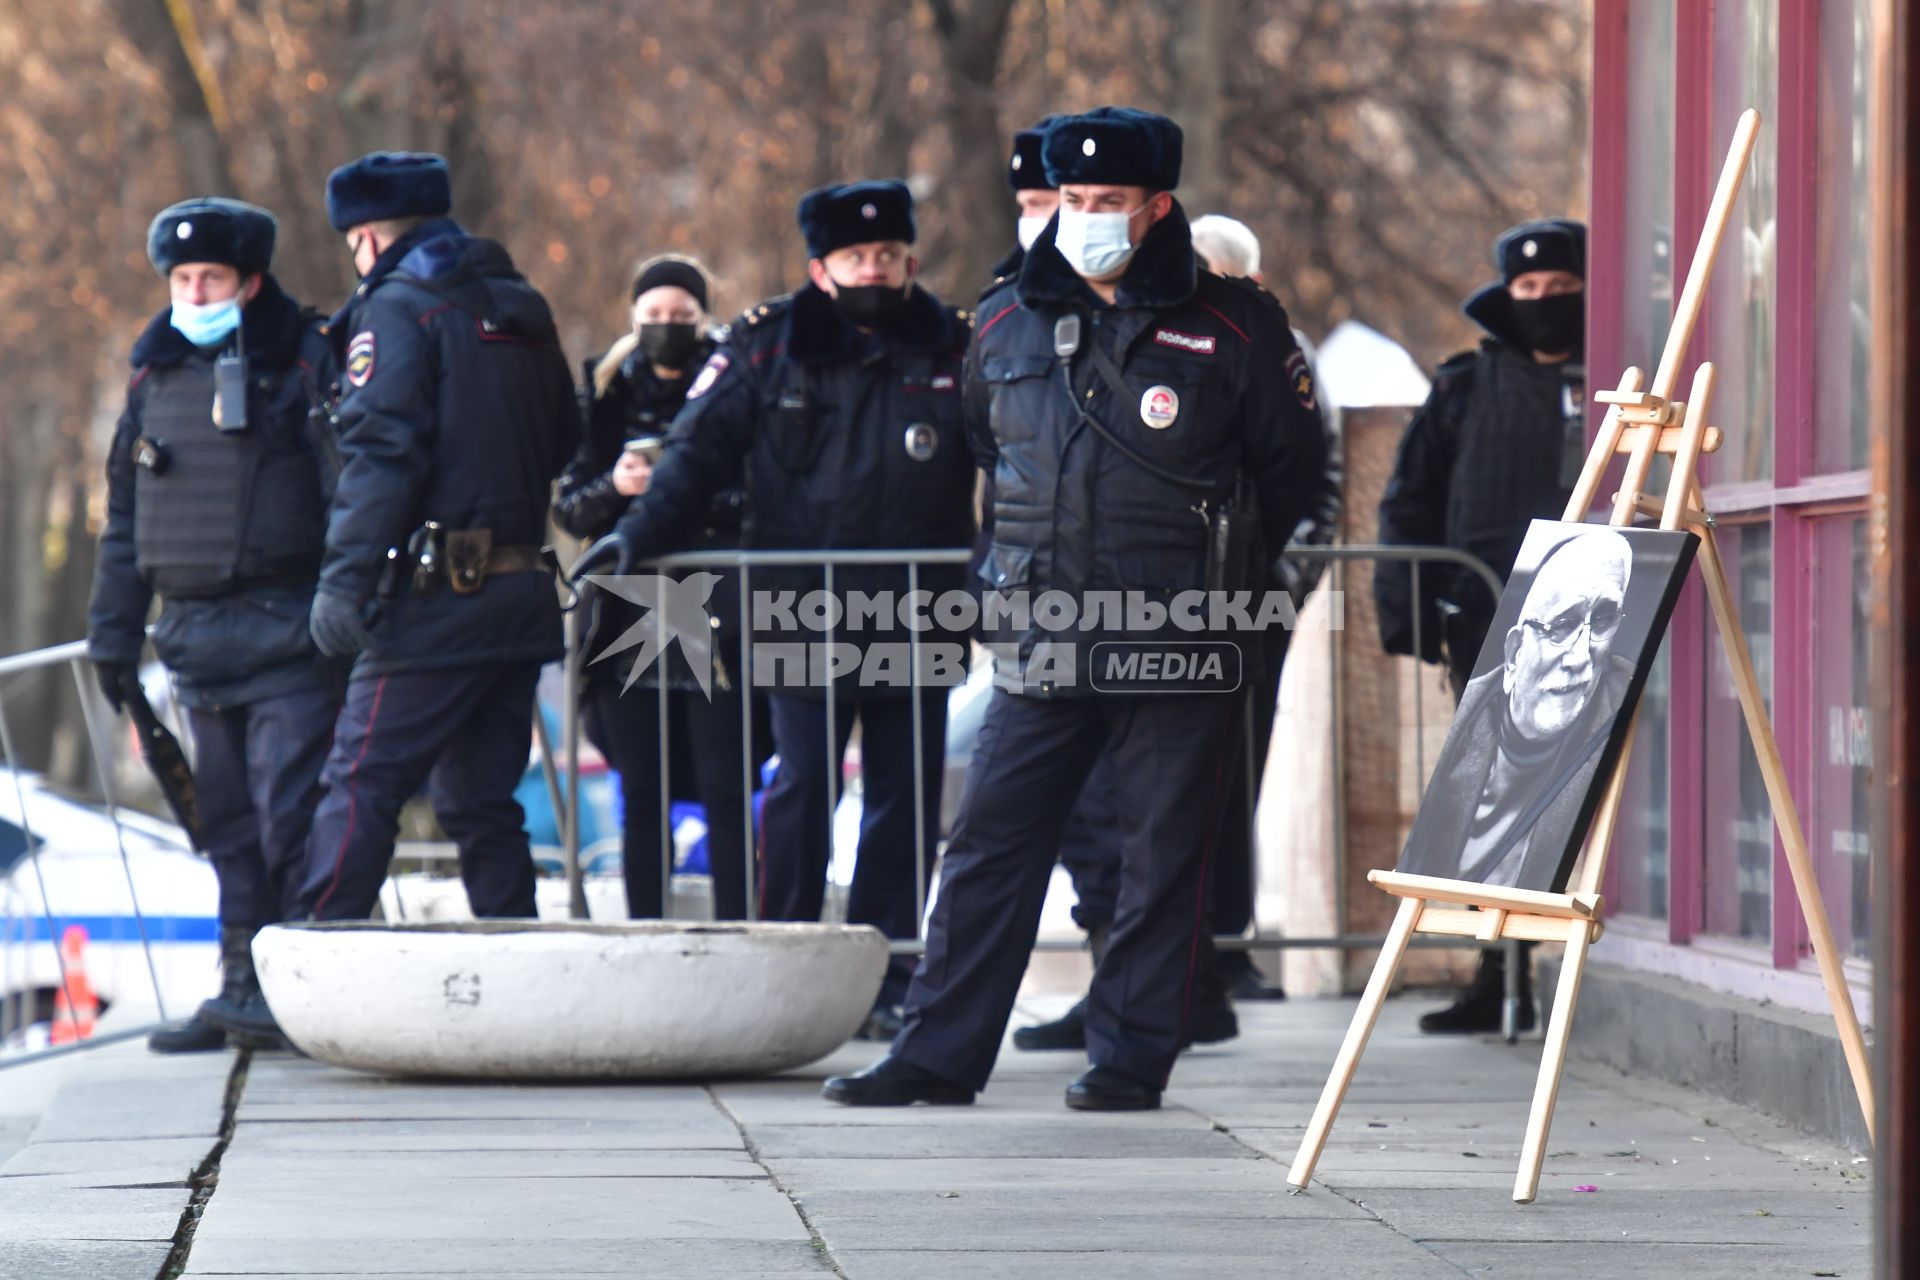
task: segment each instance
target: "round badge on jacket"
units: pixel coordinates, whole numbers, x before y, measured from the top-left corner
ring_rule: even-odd
[[[931,424],[920,423],[909,426],[906,430],[904,440],[905,451],[911,459],[917,462],[926,462],[932,459],[938,447],[938,432]]]
[[[1179,402],[1177,394],[1171,387],[1162,384],[1150,387],[1143,395],[1140,404],[1140,417],[1150,429],[1163,430],[1172,426],[1179,412]]]

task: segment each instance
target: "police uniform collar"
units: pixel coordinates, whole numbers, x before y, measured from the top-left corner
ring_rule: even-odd
[[[1026,258],[1026,250],[1016,243],[1013,249],[991,269],[990,281],[980,291],[979,297],[983,299],[987,295],[1018,275]]]
[[[249,360],[269,369],[283,369],[295,360],[305,328],[300,304],[282,290],[272,273],[262,275],[260,290],[242,312],[242,337]],[[133,367],[165,367],[181,363],[199,350],[171,324],[171,306],[154,315],[132,348],[130,362]]]
[[[1189,222],[1177,198],[1166,217],[1154,224],[1143,238],[1117,287],[1115,306],[1122,308],[1163,308],[1182,304],[1192,296],[1198,284],[1197,258],[1193,250]],[[1097,307],[1105,304],[1054,248],[1057,215],[1027,251],[1019,272],[1017,295],[1022,305],[1052,307],[1073,303]]]
[[[792,295],[786,321],[785,346],[787,356],[801,363],[823,362],[855,356],[866,349],[870,339],[847,320],[829,296],[810,282]],[[891,329],[871,335],[892,349],[911,351],[938,351],[962,345],[965,340],[952,313],[916,283],[912,286],[906,303]]]

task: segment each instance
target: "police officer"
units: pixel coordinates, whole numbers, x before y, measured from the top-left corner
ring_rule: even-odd
[[[744,482],[751,512],[751,546],[774,549],[963,549],[973,538],[974,461],[962,425],[960,383],[969,319],[916,284],[914,204],[903,182],[872,181],[814,189],[798,205],[797,218],[809,254],[808,285],[743,314],[696,381],[647,490],[622,519],[616,536],[626,562],[684,546],[715,493]],[[831,703],[810,675],[793,678],[762,658],[772,644],[826,644],[823,628],[796,631],[755,619],[755,687],[776,680],[768,696],[780,767],[762,805],[760,918],[818,921],[831,854],[827,791],[857,720],[862,733],[863,815],[847,917],[900,939],[916,937],[915,786],[923,789],[919,843],[930,859],[935,847],[943,765],[947,688],[913,681],[906,631],[843,621],[829,641],[856,665],[832,680]],[[910,582],[906,568],[840,566],[831,583],[839,599],[857,592],[903,600]],[[890,1035],[912,969],[904,959],[891,966],[865,1035]],[[820,570],[754,572],[755,589],[806,594],[826,585]],[[935,593],[963,582],[959,566],[927,566],[917,573],[918,589]],[[919,700],[920,739],[915,745],[913,700]],[[869,660],[892,654],[885,672]],[[830,708],[835,739],[826,741]]]
[[[302,904],[318,920],[365,917],[378,899],[403,803],[428,781],[436,817],[456,845],[470,905],[478,917],[533,917],[534,868],[514,790],[527,763],[539,667],[562,654],[558,598],[542,545],[551,483],[572,451],[578,429],[572,380],[547,304],[497,243],[470,235],[447,216],[451,203],[447,165],[438,155],[375,152],[333,171],[326,186],[328,219],[344,236],[362,281],[330,327],[342,357],[343,384],[336,412],[343,464],[309,625],[322,651],[355,660],[315,816]]]
[[[1059,207],[1059,193],[1048,181],[1040,146],[1045,132],[1058,117],[1048,114],[1031,127],[1014,133],[1008,164],[1008,181],[1016,207],[1016,245],[993,269],[992,289],[1017,275],[1027,250],[1046,228]]]
[[[703,367],[724,332],[708,326],[709,279],[698,262],[667,254],[642,263],[630,287],[632,329],[584,367],[584,434],[577,453],[563,474],[554,506],[555,522],[569,534],[593,541],[609,533],[632,498],[645,491],[669,425],[683,404],[695,372]],[[676,652],[665,659],[673,752],[668,772],[672,794],[696,794],[704,807],[715,919],[739,919],[745,915],[747,837],[742,766],[737,585],[733,575],[719,575],[708,598],[719,625],[713,636],[715,670],[703,690]],[[659,710],[660,665],[640,673],[629,688],[633,654],[587,666],[586,721],[589,735],[617,771],[621,787],[626,900],[630,919],[657,918],[663,914]],[[738,547],[746,494],[734,486],[715,496],[690,546],[703,551]],[[641,619],[638,606],[594,588],[587,649],[597,651]]]
[[[1169,119],[1123,107],[1057,120],[1043,140],[1045,166],[1063,201],[1052,226],[1031,247],[1017,279],[987,297],[968,358],[968,414],[978,453],[994,470],[994,539],[985,574],[999,593],[1061,593],[1093,610],[1096,596],[1153,603],[1209,585],[1210,548],[1236,543],[1220,507],[1250,491],[1271,545],[1280,545],[1310,505],[1326,447],[1283,310],[1257,287],[1198,272],[1185,216],[1170,193],[1180,176],[1181,132]],[[1017,611],[1001,611],[995,641],[999,672],[947,851],[927,943],[891,1053],[862,1074],[826,1081],[825,1097],[851,1106],[970,1102],[989,1076],[1033,940],[1068,806],[1103,751],[1121,776],[1122,885],[1111,938],[1091,989],[1085,1029],[1091,1068],[1067,1089],[1068,1105],[1085,1110],[1154,1108],[1182,1043],[1206,893],[1208,846],[1219,821],[1236,702],[1222,678],[1189,693],[1114,677],[1095,649],[1164,643],[1148,622],[1106,620],[1070,636],[1048,627],[1038,606],[1021,630]],[[1093,688],[1104,669],[1111,693]]]
[[[1479,347],[1441,363],[1426,401],[1410,421],[1380,508],[1380,540],[1387,544],[1455,547],[1480,557],[1504,581],[1509,575],[1531,520],[1561,516],[1584,461],[1584,333],[1586,230],[1582,223],[1559,219],[1522,223],[1499,236],[1493,254],[1502,279],[1475,292],[1462,309],[1487,332]],[[1413,655],[1414,612],[1420,614],[1421,661],[1446,663],[1456,699],[1465,688],[1493,617],[1497,601],[1477,574],[1424,566],[1417,600],[1407,565],[1387,563],[1374,576],[1383,645],[1391,653]],[[1422,1029],[1431,1032],[1498,1031],[1505,979],[1503,950],[1487,948],[1471,985],[1455,1004],[1422,1017]],[[1535,1024],[1529,965],[1522,965],[1518,1027],[1525,1031]]]
[[[334,368],[319,316],[283,292],[270,271],[277,222],[265,209],[230,199],[202,197],[165,208],[150,224],[147,254],[168,285],[173,304],[155,316],[132,348],[133,375],[109,455],[107,518],[93,582],[88,645],[105,696],[116,710],[139,691],[136,670],[151,600],[162,600],[153,647],[174,676],[197,746],[197,797],[204,841],[219,884],[223,987],[190,1020],[154,1032],[148,1045],[160,1053],[219,1049],[233,1026],[246,1044],[279,1044],[255,977],[249,945],[256,930],[287,918],[299,884],[308,829],[345,672],[315,651],[305,622],[320,564],[332,467],[313,412]]]

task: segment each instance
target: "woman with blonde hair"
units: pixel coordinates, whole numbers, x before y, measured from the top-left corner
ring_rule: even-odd
[[[630,919],[663,916],[663,868],[672,851],[662,843],[662,812],[674,798],[697,798],[705,807],[716,919],[742,918],[745,914],[747,829],[742,768],[737,587],[730,573],[713,590],[707,604],[716,622],[713,674],[704,693],[677,647],[671,648],[628,689],[633,654],[587,666],[582,710],[588,734],[620,777],[626,893]],[[664,254],[641,263],[631,285],[630,330],[585,366],[582,399],[584,428],[579,451],[561,478],[554,516],[562,530],[591,542],[610,531],[633,497],[646,491],[653,463],[695,377],[725,333],[708,325],[709,277],[693,259]],[[746,495],[735,488],[715,497],[692,550],[738,548]],[[640,618],[638,609],[604,592],[593,592],[588,660]],[[671,797],[660,795],[659,697],[668,697]]]

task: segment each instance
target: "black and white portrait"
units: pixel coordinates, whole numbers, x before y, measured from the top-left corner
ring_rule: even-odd
[[[1516,888],[1562,891],[1624,739],[1631,713],[1660,643],[1696,544],[1692,534],[1536,521],[1528,533],[1415,819],[1399,868],[1407,872]]]

